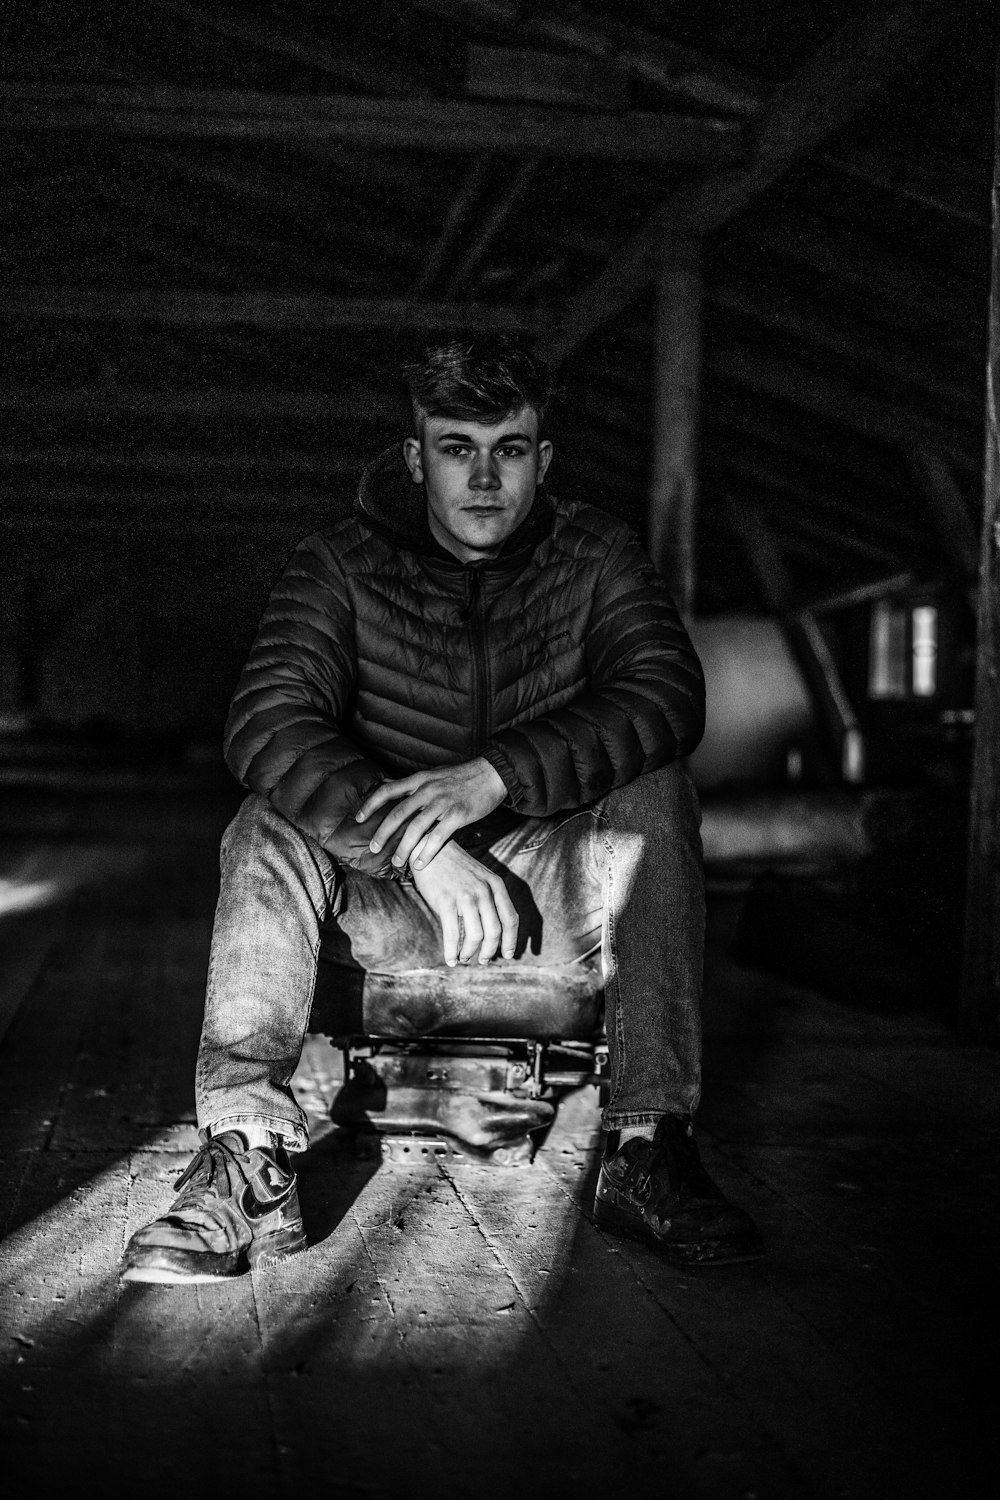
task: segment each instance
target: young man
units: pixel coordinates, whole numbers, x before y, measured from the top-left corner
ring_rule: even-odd
[[[129,1280],[196,1282],[275,1262],[305,1247],[290,1155],[307,1147],[305,1118],[289,1087],[309,1018],[322,922],[335,919],[365,968],[389,967],[432,949],[443,964],[569,962],[600,950],[604,973],[612,1085],[595,1217],[606,1230],[641,1238],[680,1264],[744,1258],[762,1251],[752,1220],[725,1200],[701,1167],[689,1120],[699,1098],[699,1012],[704,920],[698,804],[681,761],[703,734],[704,688],[700,665],[665,587],[630,530],[603,510],[550,498],[542,485],[553,451],[542,429],[550,390],[546,366],[511,340],[486,340],[434,348],[409,373],[416,434],[375,460],[362,478],[353,518],[302,542],[273,593],[233,700],[225,734],[227,764],[251,793],[225,835],[196,1087],[203,1146],[179,1181],[180,1195],[166,1215],[137,1232],[127,1249],[122,1275]],[[530,894],[531,942],[524,917],[524,891]]]

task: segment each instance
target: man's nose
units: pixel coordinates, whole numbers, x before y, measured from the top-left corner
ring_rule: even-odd
[[[473,465],[469,480],[469,487],[476,490],[494,490],[499,488],[501,481],[495,460],[492,454],[478,456]]]

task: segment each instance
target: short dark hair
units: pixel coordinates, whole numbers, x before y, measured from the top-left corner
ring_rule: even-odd
[[[403,371],[411,396],[417,428],[427,416],[448,416],[487,423],[496,422],[527,405],[536,410],[540,429],[554,392],[549,366],[524,344],[509,336],[499,335],[454,341],[426,348],[421,359],[405,366]]]

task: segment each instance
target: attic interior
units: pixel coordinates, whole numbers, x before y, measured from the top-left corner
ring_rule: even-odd
[[[343,1495],[623,1495],[648,1482],[697,1496],[993,1495],[997,1478],[987,1419],[997,1217],[1000,800],[996,424],[986,391],[998,358],[994,6],[965,0],[770,1],[369,0],[368,5],[41,2],[6,6],[0,85],[4,185],[0,657],[0,1064],[3,1081],[3,1424],[14,1465],[40,1495],[60,1493],[82,1459],[105,1484],[125,1470],[149,1495],[233,1479],[281,1497],[318,1482]],[[401,365],[429,343],[488,330],[523,334],[557,369],[550,490],[626,519],[670,582],[707,671],[709,729],[690,766],[701,796],[709,905],[702,1150],[717,1179],[756,1214],[770,1252],[759,1264],[688,1274],[603,1236],[588,1216],[601,1140],[593,1089],[566,1097],[530,1168],[356,1158],[329,1122],[339,1060],[321,1036],[309,1037],[295,1083],[314,1128],[301,1186],[313,1246],[288,1269],[198,1289],[118,1288],[116,1266],[127,1234],[158,1208],[197,1141],[191,1093],[222,831],[242,795],[220,760],[221,723],[269,591],[298,539],[349,515],[364,464],[410,431]]]

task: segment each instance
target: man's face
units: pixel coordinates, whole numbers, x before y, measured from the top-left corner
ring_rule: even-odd
[[[533,408],[526,406],[494,425],[443,416],[426,417],[421,437],[404,441],[404,456],[413,481],[425,485],[430,530],[438,542],[465,563],[494,557],[528,512],[552,456],[552,444],[538,440],[538,416]]]

